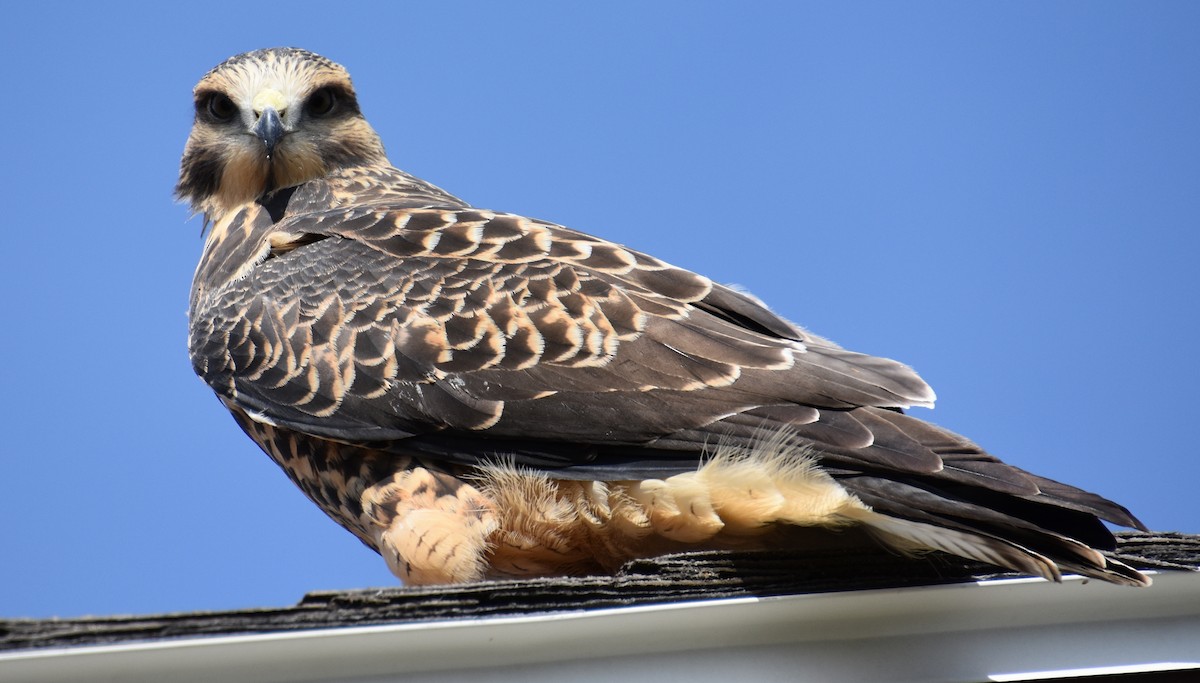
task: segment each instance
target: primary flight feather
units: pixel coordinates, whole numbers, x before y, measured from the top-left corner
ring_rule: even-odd
[[[934,392],[906,365],[845,350],[782,319],[752,297],[632,249],[545,221],[477,208],[392,166],[360,109],[348,74],[341,66],[303,49],[271,48],[234,56],[205,75],[194,90],[195,121],[183,154],[177,191],[210,225],[190,300],[190,352],[194,366],[245,430],[324,511],[384,557],[392,571],[408,584],[609,571],[628,559],[688,548],[764,547],[796,541],[789,528],[863,529],[885,545],[909,554],[937,549],[1056,580],[1066,570],[1123,584],[1146,585],[1146,576],[1098,552],[1114,547],[1103,521],[1142,528],[1124,508],[1099,496],[1007,466],[961,436],[903,414],[902,408],[933,405]]]

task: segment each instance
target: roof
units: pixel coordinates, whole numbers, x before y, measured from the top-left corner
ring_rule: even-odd
[[[1030,672],[1089,667],[1200,669],[1195,633],[1200,632],[1200,574],[1175,570],[1200,565],[1200,537],[1175,534],[1124,534],[1119,552],[1128,563],[1157,572],[1151,589],[1135,589],[1070,577],[1062,585],[989,573],[984,567],[942,556],[916,562],[878,553],[834,549],[803,560],[781,553],[703,553],[632,563],[615,577],[498,582],[434,588],[396,588],[310,594],[293,607],[212,613],[0,622],[0,668],[2,677],[33,681],[113,678],[123,680],[313,681],[362,679],[456,680],[487,668],[487,680],[611,680],[623,674],[638,681],[649,667],[669,667],[696,682],[750,676],[759,680],[793,680],[800,669],[816,680],[1031,680]]]

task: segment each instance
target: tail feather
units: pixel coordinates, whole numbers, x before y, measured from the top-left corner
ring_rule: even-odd
[[[1046,547],[1042,552],[1012,540],[978,529],[971,529],[950,520],[935,524],[894,517],[870,510],[853,513],[854,518],[883,544],[900,552],[916,555],[932,549],[1038,576],[1058,582],[1064,571],[1123,585],[1146,586],[1151,585],[1151,579],[1131,567],[1073,539],[1045,531],[1038,544]]]
[[[1065,570],[1119,584],[1143,586],[1151,582],[1145,575],[1104,555],[1100,549],[1113,549],[1116,540],[1095,513],[1101,510],[1120,520],[1119,507],[1100,497],[1011,468],[984,453],[972,460],[962,451],[949,458],[943,470],[927,474],[853,470],[818,465],[823,454],[789,439],[788,430],[760,435],[754,447],[742,450],[726,446],[717,453],[737,453],[739,461],[769,464],[777,481],[784,481],[782,463],[805,462],[807,480],[836,482],[850,499],[836,507],[835,517],[860,524],[887,546],[909,554],[938,550],[1058,581]],[[775,520],[787,524],[834,526],[831,516],[808,522],[778,513]],[[780,486],[788,497],[806,497],[812,493]],[[996,480],[1007,478],[1011,483],[998,486]],[[986,465],[982,470],[958,465]],[[930,426],[934,437],[938,428]]]
[[[1015,570],[1055,581],[1061,581],[1061,573],[1056,562],[1031,550],[1000,538],[978,533],[968,533],[945,527],[893,517],[866,510],[855,515],[856,520],[866,526],[867,530],[885,545],[902,553],[914,555],[936,550]]]

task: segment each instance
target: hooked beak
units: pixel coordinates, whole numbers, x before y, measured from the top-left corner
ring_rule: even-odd
[[[279,115],[273,107],[265,107],[253,129],[254,134],[265,144],[268,159],[272,156],[274,150],[285,131]]]

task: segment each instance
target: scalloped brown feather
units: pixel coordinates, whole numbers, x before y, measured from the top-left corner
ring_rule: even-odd
[[[491,576],[605,571],[632,557],[695,547],[770,546],[786,527],[867,528],[884,544],[908,554],[937,549],[1056,579],[1065,570],[1138,586],[1148,580],[1098,553],[1113,540],[1099,519],[1140,526],[1124,508],[1089,493],[1009,467],[959,435],[900,413],[908,405],[932,406],[934,392],[907,365],[842,349],[777,316],[755,298],[627,247],[537,219],[479,209],[391,166],[373,130],[362,116],[343,67],[300,49],[273,49],[240,55],[211,71],[197,87],[197,118],[182,160],[178,193],[213,223],[196,273],[190,312],[190,353],[195,368],[247,432],[325,512],[383,555],[394,573],[408,583],[437,583]],[[261,101],[275,103],[284,131],[271,153],[253,135]],[[218,120],[203,109],[214,91],[230,97],[240,115]],[[319,89],[335,93],[335,106],[312,113],[306,99]]]

